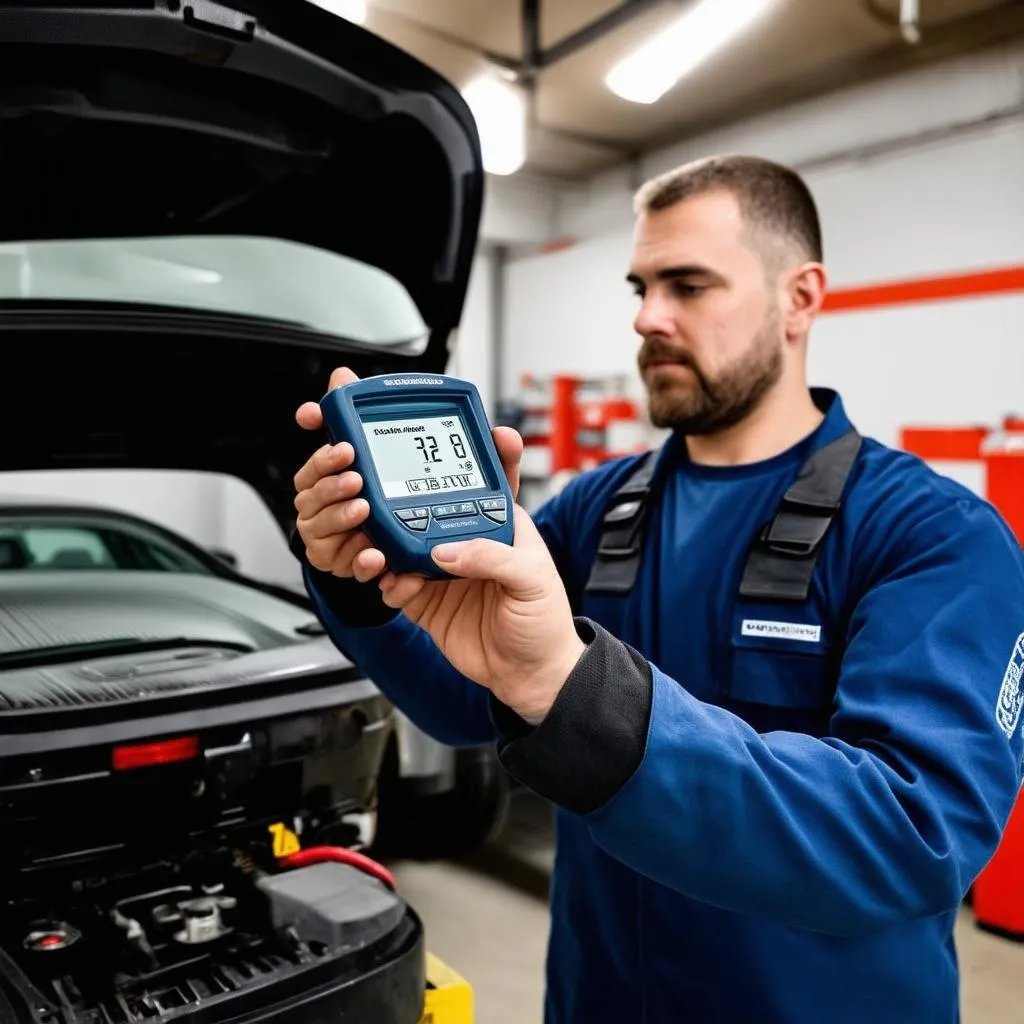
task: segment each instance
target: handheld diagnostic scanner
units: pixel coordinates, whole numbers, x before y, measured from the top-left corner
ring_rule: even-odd
[[[363,478],[362,494],[371,509],[362,529],[385,556],[389,570],[399,573],[412,573],[432,579],[451,579],[430,557],[431,548],[440,543],[483,537],[511,545],[513,538],[513,499],[478,391],[471,382],[444,375],[401,373],[370,377],[329,391],[320,401],[325,429],[332,444],[347,440],[355,450],[354,468]]]

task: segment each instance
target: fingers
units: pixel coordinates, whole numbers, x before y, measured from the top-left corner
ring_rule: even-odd
[[[495,444],[505,472],[511,488],[513,499],[517,499],[520,485],[520,469],[524,446],[522,438],[517,431],[508,427],[496,427],[492,432]]]
[[[306,543],[333,538],[340,540],[340,535],[360,528],[369,516],[369,504],[364,498],[357,498],[351,501],[339,502],[328,506],[311,518],[298,520],[298,528]]]
[[[327,476],[339,473],[354,462],[355,454],[353,446],[346,441],[334,446],[325,445],[316,451],[295,475],[293,481],[296,492],[301,492],[312,488],[318,481]]]
[[[330,506],[356,497],[362,491],[363,479],[359,472],[350,471],[323,477],[311,487],[299,492],[294,499],[294,504],[300,518],[309,520]]]
[[[357,498],[350,501],[337,501],[322,508],[314,515],[307,518],[300,515],[296,525],[305,545],[309,562],[316,568],[346,577],[353,575],[352,562],[355,556],[371,545],[359,528],[369,516],[369,505],[365,499]]]
[[[355,556],[352,563],[353,574],[358,581],[364,583],[371,581],[383,573],[386,566],[386,560],[383,552],[371,546],[372,542],[367,538],[367,543]],[[361,533],[359,536],[364,537]]]
[[[357,568],[367,551],[372,549],[372,541],[363,532],[359,531],[349,535],[341,545],[330,566],[331,571],[334,575],[344,577],[355,577],[361,582],[367,582],[367,578],[362,578]]]
[[[323,424],[322,414],[319,405],[315,402],[310,401],[302,404],[297,410],[295,416],[296,420],[300,427],[307,430],[316,430],[321,428]]]
[[[412,575],[397,575],[388,571],[381,579],[379,585],[383,600],[386,605],[394,609],[404,610],[421,595],[428,582],[425,578]]]
[[[369,505],[364,499],[355,497],[362,491],[363,479],[358,472],[344,472],[356,460],[352,444],[343,442],[333,446],[325,444],[313,454],[295,475],[293,481],[296,493],[294,504],[298,513],[297,526],[306,548],[308,561],[316,568],[343,577],[357,576],[363,583],[380,574],[384,567],[384,555],[372,547],[372,542],[359,528],[369,516]],[[319,403],[306,401],[296,410],[296,422],[305,429],[314,430],[324,425]],[[330,377],[328,391],[360,379],[347,367],[335,368]]]
[[[372,546],[372,541],[361,531],[357,530],[344,533],[335,533],[319,539],[302,536],[305,542],[307,558],[310,564],[321,571],[330,572],[334,575],[347,578],[355,575],[354,562],[357,557]]]

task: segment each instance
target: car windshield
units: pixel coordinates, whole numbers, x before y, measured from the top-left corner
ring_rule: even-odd
[[[16,571],[26,572],[82,570],[135,571],[157,571],[213,575],[211,569],[187,550],[175,544],[160,534],[137,526],[96,517],[65,515],[40,517],[27,515],[19,518],[0,517],[0,573]]]
[[[174,307],[185,310],[253,317],[297,325],[356,343],[418,352],[430,334],[411,296],[399,282],[384,271],[333,252],[275,238],[235,236],[179,236],[160,238],[92,239],[69,241],[38,241],[0,244],[0,300],[110,302]]]

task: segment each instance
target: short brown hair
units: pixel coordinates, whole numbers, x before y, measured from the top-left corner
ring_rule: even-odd
[[[809,260],[821,261],[823,257],[822,233],[816,204],[808,185],[794,170],[762,158],[740,155],[720,155],[693,161],[651,179],[636,192],[633,205],[637,214],[665,209],[685,199],[719,189],[725,190],[734,195],[739,204],[743,218],[751,229],[765,231],[777,238],[795,243]]]

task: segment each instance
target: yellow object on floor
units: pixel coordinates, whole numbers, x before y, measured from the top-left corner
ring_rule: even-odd
[[[424,1012],[419,1024],[473,1024],[473,995],[471,986],[454,971],[428,951],[426,955],[426,969],[427,989],[425,997]]]

